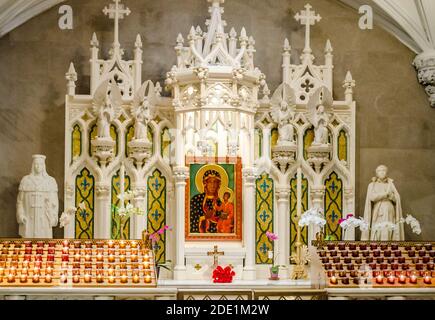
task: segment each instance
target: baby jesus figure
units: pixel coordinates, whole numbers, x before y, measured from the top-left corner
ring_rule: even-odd
[[[219,218],[217,225],[218,233],[225,233],[223,234],[233,233],[234,225],[234,204],[231,202],[229,202],[231,195],[229,192],[225,192],[223,196],[223,201],[220,206],[216,208],[216,210],[222,212],[222,213]]]

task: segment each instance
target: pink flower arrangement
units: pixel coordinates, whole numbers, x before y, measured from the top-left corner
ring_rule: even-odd
[[[348,214],[345,219],[340,219],[339,221],[339,225],[341,225],[341,224],[349,219],[354,217],[354,215],[352,214]]]
[[[278,236],[275,234],[270,232],[266,232],[266,234],[267,238],[271,241],[275,241],[278,240]]]
[[[165,232],[169,230],[170,232],[172,229],[172,228],[166,225],[155,233],[151,234],[150,237],[150,238],[154,243],[159,241],[160,240],[160,236],[164,234]]]

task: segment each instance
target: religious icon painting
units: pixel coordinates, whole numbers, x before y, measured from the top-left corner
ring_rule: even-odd
[[[241,171],[242,167],[240,158],[218,158],[216,163],[207,163],[205,159],[195,158],[190,161],[187,158],[187,163],[190,170],[189,178],[186,188],[186,223],[185,228],[187,241],[242,241],[242,182]]]

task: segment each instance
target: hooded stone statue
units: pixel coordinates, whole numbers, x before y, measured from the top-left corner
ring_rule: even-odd
[[[41,155],[34,155],[31,174],[24,177],[21,182],[19,188],[19,192],[17,202],[17,219],[19,226],[19,235],[24,238],[53,238],[52,228],[56,226],[58,222],[58,188],[55,179],[49,176],[46,171],[45,162],[46,157]]]
[[[370,240],[377,241],[404,241],[404,228],[403,223],[398,223],[402,218],[402,209],[400,196],[394,184],[393,180],[387,177],[388,169],[386,166],[381,165],[376,170],[376,176],[370,184],[368,188],[364,214],[364,219],[369,225],[369,229],[362,232],[361,240],[366,241]],[[388,224],[393,224],[397,226],[392,230],[385,226]]]

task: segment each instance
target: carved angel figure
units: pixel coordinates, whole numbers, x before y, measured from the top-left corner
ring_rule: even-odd
[[[111,85],[109,81],[106,81],[100,85],[100,86],[96,91],[92,108],[91,112],[97,119],[97,137],[102,138],[111,139],[110,132],[111,123],[115,119],[120,115],[122,103],[122,97],[119,88],[115,85]]]
[[[291,143],[294,143],[294,128],[291,122],[294,119],[296,106],[295,101],[295,97],[293,89],[287,84],[281,84],[278,88],[273,95],[271,102],[272,106],[272,110],[271,115],[272,119],[278,124],[278,133],[279,131],[278,145],[283,145]]]
[[[330,119],[327,110],[331,108],[333,104],[333,100],[331,92],[325,87],[321,87],[311,96],[308,105],[309,116],[311,124],[314,126],[314,140],[312,145],[328,145],[329,133],[327,126],[328,126]]]
[[[148,140],[148,123],[152,120],[153,116],[153,107],[156,102],[156,89],[151,81],[146,81],[141,87],[138,91],[135,97],[134,102],[131,109],[131,114],[135,121],[134,134],[134,140]]]

